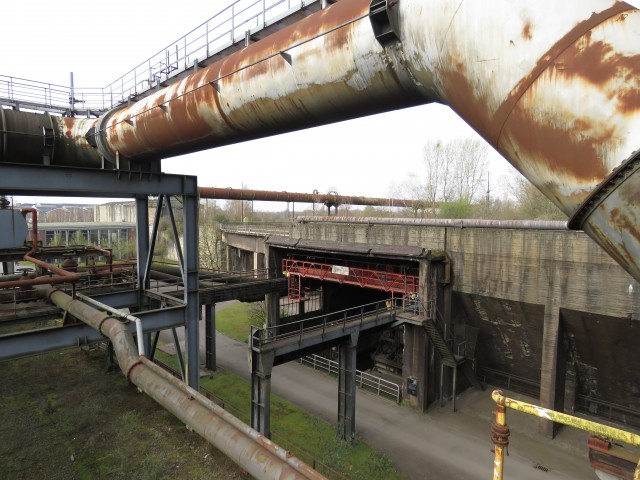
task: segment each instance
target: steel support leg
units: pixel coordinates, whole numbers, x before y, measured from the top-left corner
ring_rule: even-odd
[[[456,412],[456,391],[457,371],[457,366],[455,366],[451,369],[453,369],[453,379],[452,396],[453,412]]]
[[[273,367],[274,359],[273,353],[259,354],[261,353],[251,350],[252,359],[251,366],[252,367],[251,386],[251,427],[270,438],[270,404],[271,382],[271,372]]]
[[[186,305],[185,314],[185,347],[187,359],[187,384],[199,392],[199,321],[200,315],[198,283],[199,268],[198,247],[198,204],[197,187],[194,176],[191,181],[185,187],[186,191],[183,195],[183,247],[184,263],[183,267],[185,288],[184,293],[184,301]]]
[[[355,435],[356,371],[357,333],[351,336],[347,343],[339,346],[339,367],[338,382],[339,386],[338,405],[338,438],[348,443],[353,443]]]
[[[148,196],[144,195],[136,196],[136,211],[137,233],[136,241],[137,251],[137,286],[140,291],[148,288],[145,284],[145,270],[150,247],[149,236]]]
[[[206,341],[205,364],[208,369],[215,371],[216,369],[216,331],[215,308],[215,304],[205,305],[205,331]]]

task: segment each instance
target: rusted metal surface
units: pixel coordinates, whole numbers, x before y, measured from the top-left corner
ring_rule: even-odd
[[[610,441],[590,434],[588,439],[589,455],[589,459],[593,469],[613,475],[617,478],[625,480],[632,480],[634,476],[634,472],[639,460],[638,455],[618,445],[614,444]]]
[[[496,419],[498,419],[498,410],[501,406],[504,412],[506,407],[518,411],[585,431],[602,438],[619,441],[635,447],[640,446],[640,435],[584,419],[538,406],[504,396],[502,391],[495,389],[492,393],[492,398],[496,404]],[[606,451],[601,442],[595,441],[589,441],[590,451],[593,447],[601,451]],[[634,480],[640,480],[640,462],[635,456],[634,458],[636,462],[635,471],[633,477]],[[494,470],[494,480],[502,478],[502,472],[500,472],[500,476],[496,478]],[[504,421],[496,422],[506,426],[506,417]],[[498,458],[497,446],[496,448],[496,462]]]
[[[0,109],[0,162],[26,163],[35,164],[91,167],[95,168],[101,166],[101,158],[98,152],[90,145],[85,137],[90,128],[95,125],[97,119],[69,118],[50,115],[5,109]]]
[[[302,479],[325,480],[325,477],[277,445],[253,430],[185,384],[155,366],[146,358],[138,355],[134,340],[124,323],[106,313],[101,312],[86,304],[50,287],[39,287],[41,294],[47,296],[51,302],[95,329],[111,340],[120,368],[128,379],[196,432],[237,463],[256,479]]]
[[[504,405],[497,404],[495,412],[495,420],[492,424],[491,433],[492,442],[494,443],[494,455],[493,480],[502,480],[503,478],[505,452],[508,452],[508,439],[510,435],[509,429],[506,423],[506,409]]]
[[[417,208],[422,203],[414,200],[391,198],[383,198],[356,196],[333,195],[331,194],[291,192],[281,191],[283,192],[260,190],[223,188],[199,187],[198,191],[201,198],[221,199],[230,200],[265,201],[293,202],[306,203],[317,203],[334,206],[335,205],[357,205]]]
[[[613,0],[587,0],[579,2],[524,1],[493,3],[434,0],[406,0],[388,3],[387,15],[399,40],[381,45],[376,39],[369,14],[369,0],[350,0],[337,3],[255,43],[130,106],[106,114],[96,125],[96,136],[88,135],[102,156],[116,163],[116,157],[130,161],[157,159],[433,101],[445,102],[569,216],[590,210],[571,226],[584,229],[638,280],[640,245],[635,192],[640,191],[638,175],[628,175],[622,184],[606,180],[633,155],[640,130],[640,13],[627,3]],[[71,155],[87,153],[80,132],[87,125],[65,121],[63,138],[68,138]],[[598,190],[607,190],[594,211],[584,203]],[[81,143],[72,148],[72,139]]]
[[[375,40],[368,17],[369,0],[351,0],[347,2],[339,2],[264,39],[127,108],[111,113],[99,130],[107,150],[105,156],[114,157],[116,153],[133,160],[151,157],[164,157],[299,129],[384,111],[425,103],[430,96],[420,87],[394,72],[387,55]]]

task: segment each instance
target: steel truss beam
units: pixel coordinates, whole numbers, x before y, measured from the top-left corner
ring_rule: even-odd
[[[96,330],[82,323],[18,333],[0,336],[0,360],[7,360],[92,343],[105,340]],[[185,307],[172,307],[165,309],[138,313],[135,315],[142,319],[143,331],[146,333],[184,326],[184,318]],[[127,326],[131,332],[135,334],[135,323]]]
[[[24,164],[0,163],[0,193],[14,195],[112,197],[128,197],[136,199],[137,220],[138,278],[137,292],[120,293],[107,298],[109,304],[136,306],[136,315],[142,319],[145,333],[181,326],[186,326],[187,381],[190,387],[199,390],[198,337],[199,310],[198,279],[198,200],[197,177],[165,174],[160,171],[160,161],[144,165],[148,172],[61,167],[46,167]],[[149,285],[149,267],[154,251],[158,220],[161,215],[163,200],[167,202],[171,225],[180,259],[180,266],[185,287],[182,305],[155,311],[144,311],[148,306],[145,295]],[[0,359],[13,358],[100,340],[100,334],[85,325],[67,326],[0,337]],[[170,196],[181,196],[184,212],[181,247],[170,200]],[[158,195],[158,210],[152,239],[149,238],[148,208],[149,198]]]

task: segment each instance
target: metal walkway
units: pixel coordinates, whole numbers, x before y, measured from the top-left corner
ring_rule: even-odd
[[[349,336],[354,332],[360,332],[391,324],[396,320],[396,307],[381,301],[352,308],[321,316],[306,319],[273,327],[263,328],[251,327],[251,349],[262,354],[274,354],[274,366],[304,356],[315,350],[337,343]]]
[[[261,39],[321,9],[323,4],[335,2],[324,0],[237,0],[203,23],[104,87],[100,88],[77,88],[8,76],[0,75],[0,106],[5,106],[16,110],[25,109],[69,116],[99,116],[111,109],[145,97],[164,87],[184,78],[198,69],[209,65],[243,48],[251,42]]]

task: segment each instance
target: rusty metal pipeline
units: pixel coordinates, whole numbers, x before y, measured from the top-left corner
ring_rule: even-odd
[[[404,0],[385,2],[353,0],[338,2],[211,65],[131,105],[107,113],[88,129],[82,141],[94,145],[99,155],[117,164],[116,157],[134,162],[152,160],[434,101],[447,104],[571,218],[570,227],[584,230],[636,278],[640,280],[640,216],[636,192],[640,191],[638,140],[640,132],[640,12],[627,3],[614,0],[537,1],[455,2],[444,0]],[[76,132],[89,125],[67,127]]]
[[[227,200],[268,201],[288,202],[311,203],[317,203],[334,206],[335,205],[351,205],[418,208],[424,207],[424,202],[406,199],[369,197],[357,196],[347,196],[335,194],[330,194],[291,192],[282,191],[282,192],[262,190],[248,189],[216,188],[212,187],[198,187],[199,197],[203,198]]]
[[[526,220],[500,220],[478,219],[425,219],[403,218],[371,217],[335,216],[331,217],[309,216],[298,216],[296,220],[301,223],[341,223],[374,225],[375,224],[416,226],[431,227],[476,228],[514,229],[533,230],[567,230],[567,223],[562,221]]]
[[[445,102],[571,218],[570,227],[585,231],[640,281],[640,215],[636,206],[640,180],[637,140],[640,136],[640,12],[626,3],[613,0],[590,0],[586,2],[521,1],[503,2],[451,2],[443,0],[402,0],[388,3],[386,9],[370,11],[370,0],[341,1],[232,55],[135,104],[106,115],[96,126],[96,142],[104,156],[120,155],[131,159],[168,156],[433,101]]]
[[[121,370],[128,380],[134,384],[243,468],[254,477],[260,479],[301,479],[326,480],[325,477],[256,431],[247,426],[231,415],[179,380],[164,372],[145,357],[139,355],[132,335],[125,324],[110,314],[101,312],[86,304],[50,286],[38,288],[40,295],[46,296],[52,303],[94,328],[111,341]]]

